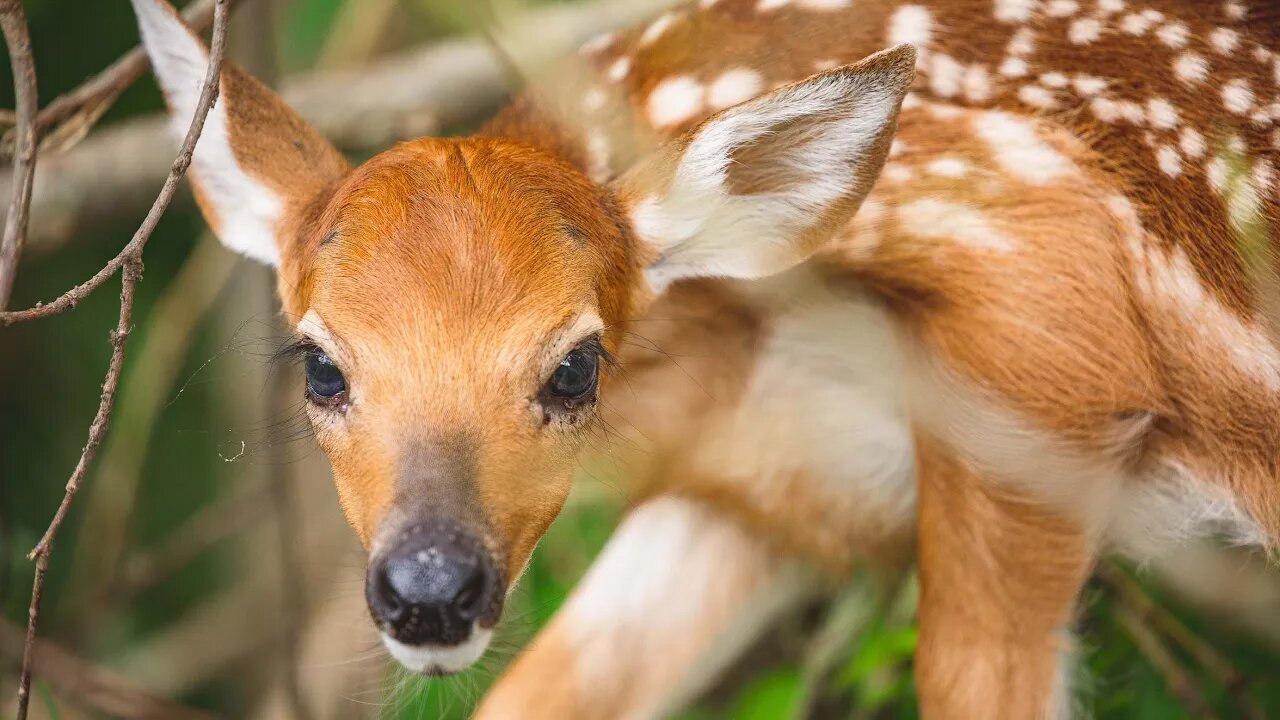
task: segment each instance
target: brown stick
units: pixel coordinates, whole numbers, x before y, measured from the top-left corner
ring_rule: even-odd
[[[125,248],[92,277],[68,291],[52,302],[24,310],[0,312],[0,326],[51,316],[73,308],[118,271],[133,258],[139,258],[157,223],[170,204],[180,181],[190,164],[195,144],[203,127],[209,108],[201,104],[197,113],[198,122],[193,123],[172,166],[158,197],[153,204],[142,225]],[[218,93],[217,76],[214,75],[208,90],[210,105]],[[217,10],[226,13],[228,0],[215,0]],[[218,55],[218,67],[221,63],[221,48]],[[215,18],[215,36],[219,32]],[[203,94],[199,100],[203,102],[207,99]]]
[[[1197,663],[1211,674],[1231,695],[1241,715],[1249,720],[1264,720],[1265,713],[1249,693],[1249,678],[1232,665],[1231,661],[1205,640],[1197,635],[1169,610],[1158,605],[1136,581],[1124,570],[1113,563],[1108,563],[1100,567],[1098,575],[1116,590],[1122,602],[1131,607],[1139,618],[1152,624],[1185,650]]]
[[[220,73],[226,38],[227,0],[215,0],[214,31],[210,49],[208,69],[191,124],[167,179],[147,216],[126,248],[91,280],[63,296],[73,296],[67,303],[72,306],[118,270],[122,270],[121,306],[117,326],[111,337],[113,350],[97,413],[90,427],[88,440],[66,487],[65,494],[46,532],[28,557],[37,560],[18,693],[19,701],[17,720],[26,720],[29,701],[34,649],[45,577],[52,545],[83,479],[109,426],[115,396],[122,370],[126,343],[132,324],[132,312],[136,287],[143,270],[142,253],[159,220],[171,201],[179,181],[190,164],[194,148],[218,93]]]
[[[39,112],[36,122],[37,137],[42,136],[55,126],[68,120],[82,111],[89,111],[96,118],[126,89],[151,67],[150,59],[142,45],[137,45],[124,54],[104,70],[79,86],[55,99]],[[183,11],[184,20],[194,31],[203,33],[213,23],[215,0],[197,0]],[[78,134],[88,133],[92,122],[78,128]],[[234,7],[236,0],[229,0],[229,6]]]
[[[16,156],[13,168],[13,184],[3,237],[0,241],[0,312],[7,307],[26,235],[37,153],[35,125],[38,101],[35,70],[26,18],[21,0],[1,0],[0,5],[0,25],[7,45],[13,71],[16,105]]]
[[[1120,604],[1115,609],[1116,620],[1163,678],[1168,689],[1193,718],[1209,719],[1214,717],[1213,711],[1195,684],[1194,680],[1160,638],[1146,623],[1131,606]]]

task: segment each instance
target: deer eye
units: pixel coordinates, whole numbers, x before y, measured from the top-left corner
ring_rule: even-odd
[[[561,362],[548,382],[547,389],[550,395],[563,400],[577,400],[585,397],[596,389],[598,377],[599,354],[589,347],[581,347],[569,353]]]
[[[314,402],[328,404],[340,396],[346,389],[346,384],[344,376],[331,359],[321,349],[312,347],[306,350],[305,361],[306,388],[308,397]]]

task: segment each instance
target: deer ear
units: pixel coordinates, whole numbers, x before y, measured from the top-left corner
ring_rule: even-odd
[[[231,63],[224,63],[220,79],[220,92],[197,143],[189,173],[204,217],[224,244],[243,255],[276,266],[296,237],[298,219],[322,193],[349,170],[349,165],[337,149],[270,90]],[[195,112],[209,58],[206,47],[165,0],[133,0],[143,41],[171,113],[170,128],[180,140],[186,133]]]
[[[805,260],[849,221],[874,183],[884,163],[902,100],[914,77],[915,49],[905,44],[873,55],[856,64],[834,69],[728,109],[710,118],[615,183],[619,200],[628,211],[637,235],[653,249],[656,258],[647,273],[652,286],[659,292],[674,279],[699,276],[754,278],[780,272]]]

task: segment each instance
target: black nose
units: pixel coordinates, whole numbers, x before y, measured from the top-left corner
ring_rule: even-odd
[[[457,529],[429,528],[417,526],[401,535],[400,542],[371,563],[366,586],[367,600],[375,622],[396,640],[407,645],[458,645],[470,637],[475,622],[497,614],[492,610],[496,600],[500,603],[497,575],[488,553],[477,539]]]

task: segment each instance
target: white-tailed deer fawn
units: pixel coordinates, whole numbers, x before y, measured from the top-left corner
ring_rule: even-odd
[[[613,413],[630,473],[643,480],[636,506],[560,615],[499,683],[480,711],[485,717],[653,717],[724,629],[795,564],[839,575],[857,560],[918,551],[922,583],[917,680],[925,715],[936,718],[1052,717],[1067,711],[1066,662],[1074,600],[1100,552],[1149,557],[1205,532],[1266,546],[1280,534],[1280,359],[1260,321],[1247,248],[1276,219],[1280,120],[1277,4],[1184,0],[704,0],[583,48],[588,78],[514,101],[476,138],[420,140],[395,147],[355,168],[271,93],[234,67],[226,71],[191,173],[206,218],[228,246],[278,268],[282,301],[300,336],[315,435],[332,461],[342,506],[369,551],[368,606],[395,658],[419,672],[458,672],[482,654],[509,590],[565,498],[584,437]],[[177,128],[190,118],[207,53],[162,0],[133,0]],[[626,328],[645,316],[644,336],[681,360],[678,367],[625,345]],[[667,142],[641,154],[645,133]],[[630,377],[621,388],[615,355]]]

